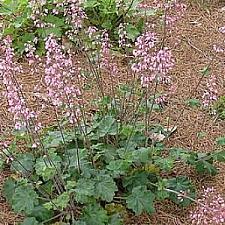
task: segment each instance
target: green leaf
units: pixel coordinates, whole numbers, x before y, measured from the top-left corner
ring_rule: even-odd
[[[115,214],[111,216],[109,220],[109,223],[106,225],[123,225],[123,222],[119,214]]]
[[[193,108],[196,108],[201,106],[201,102],[197,99],[188,99],[186,102],[187,105]]]
[[[155,16],[157,12],[157,10],[155,9],[141,9],[138,11],[138,15],[139,14],[143,16]]]
[[[36,31],[39,36],[43,39],[47,37],[52,34],[56,36],[57,37],[61,37],[62,35],[62,29],[59,27],[52,27],[48,28],[38,28],[37,31]]]
[[[155,160],[155,164],[162,170],[166,172],[170,172],[173,168],[174,166],[174,159],[173,159],[170,157],[163,158],[161,157],[157,157]]]
[[[100,174],[94,179],[95,181],[95,196],[102,199],[103,200],[108,201],[106,202],[110,202],[112,201],[116,191],[118,190],[116,185],[112,177],[108,175],[104,174]]]
[[[213,176],[217,174],[218,172],[217,168],[213,165],[213,160],[209,159],[211,160],[207,160],[201,159],[203,160],[198,160],[195,165],[195,167],[198,173],[204,174],[206,174],[204,173],[209,174]]]
[[[82,218],[86,223],[88,225],[107,225],[108,219],[107,212],[98,204],[92,204],[94,205],[90,205],[86,207],[85,208],[83,214],[83,218]]]
[[[126,177],[124,177],[123,182],[123,187],[128,189],[130,191],[135,187],[141,185],[147,185],[148,181],[149,183],[148,174],[149,176],[148,172],[145,171],[141,172],[137,171],[139,172],[137,172],[130,176]]]
[[[168,184],[168,180],[164,178],[165,179],[160,179],[157,183],[156,199],[160,201],[162,201],[167,198],[169,198],[170,194],[169,192],[165,190],[167,188]]]
[[[22,173],[20,174],[26,175],[28,173],[32,172],[34,165],[34,156],[30,153],[21,153],[23,154],[16,155],[16,160],[13,161],[11,165],[11,170],[17,172]]]
[[[117,126],[115,118],[114,118],[111,116],[105,116],[98,124],[98,135],[101,137],[103,137],[108,134],[109,135],[116,135],[117,131]]]
[[[28,42],[32,42],[35,37],[36,36],[32,33],[27,32],[23,32],[21,35],[19,32],[18,37],[15,37],[15,39],[13,43],[13,48],[14,46],[15,50],[21,54],[23,54],[25,49],[25,44]],[[17,29],[15,29],[14,32],[19,30]]]
[[[2,160],[4,159],[0,157],[0,173],[4,168],[5,160]]]
[[[126,209],[124,205],[112,202],[112,203],[107,204],[105,205],[105,209],[109,215],[124,215],[126,213]]]
[[[182,193],[191,198],[195,199],[195,189],[191,182],[190,182],[188,178],[182,176],[180,177],[168,179],[168,188],[175,191],[179,193]],[[193,202],[189,199],[188,198],[180,197],[176,194],[171,192],[169,198],[177,204],[178,204],[185,207],[192,203]]]
[[[94,161],[100,160],[104,160],[107,164],[114,160],[116,157],[117,156],[116,147],[109,144],[99,143],[98,144],[92,145],[91,148],[95,154],[94,159]]]
[[[216,139],[216,141],[217,145],[221,146],[225,146],[225,136],[221,137],[220,137]]]
[[[134,162],[139,163],[145,163],[149,162],[151,151],[152,153],[152,149],[151,148],[147,148],[141,147],[142,148],[138,148],[138,149],[133,151],[132,153]]]
[[[71,141],[73,140],[73,136],[68,132],[69,133],[65,132],[64,135],[64,140],[63,140],[62,135],[60,131],[56,130],[57,131],[49,131],[45,137],[43,141],[44,146],[47,148],[57,148],[63,145],[63,141],[65,141],[66,143]]]
[[[219,117],[220,119],[225,120],[225,96],[223,96],[225,95],[221,96],[215,101],[213,105],[213,109]]]
[[[27,16],[27,13],[24,12],[24,14],[15,18],[12,24],[15,28],[21,28],[26,24],[28,23],[29,19]]]
[[[12,198],[12,208],[16,211],[14,212],[21,213],[30,214],[38,204],[39,203],[37,194],[30,185],[22,185],[16,188]]]
[[[44,204],[43,205],[45,209],[49,210],[53,209],[55,210],[59,210],[59,209],[63,211],[68,205],[70,200],[70,196],[68,192],[63,192],[63,193],[59,195],[54,199],[50,202],[48,202]]]
[[[65,18],[59,18],[59,17],[54,15],[48,14],[45,18],[45,22],[53,24],[57,26],[57,27],[61,27],[66,26],[64,19]]]
[[[162,201],[167,198],[169,198],[170,195],[169,195],[168,191],[162,190],[160,190],[156,192],[156,196],[157,200]]]
[[[77,149],[73,148],[75,149],[70,149],[66,150],[65,154],[64,155],[65,160],[64,160],[67,165],[69,165],[69,167],[71,170],[76,169],[74,170],[78,170],[79,167],[79,165],[82,172],[86,169],[90,167],[91,163],[88,160],[88,153],[87,149]],[[78,150],[78,155],[77,153]]]
[[[49,154],[47,157],[46,155],[37,159],[36,161],[35,168],[37,175],[41,176],[46,181],[53,178],[57,173],[57,170],[60,170],[61,164],[61,160],[60,156],[56,155],[58,154],[54,152],[49,152]]]
[[[4,15],[10,15],[15,13],[19,7],[20,5],[20,1],[18,0],[6,0],[2,2],[1,3],[0,8],[1,6],[1,12],[5,12],[6,14]],[[9,13],[6,13],[7,12]]]
[[[4,182],[3,189],[3,195],[10,204],[12,204],[12,198],[16,188],[16,183],[14,179],[10,178],[9,178]]]
[[[113,27],[113,25],[111,21],[109,19],[107,22],[106,20],[103,24],[102,22],[102,27],[106,29],[111,30]]]
[[[123,124],[121,127],[120,134],[126,136],[124,137],[128,137],[132,135],[132,133],[135,133],[135,130],[133,126],[128,124],[128,125]]]
[[[100,2],[99,2],[95,0],[87,0],[85,1],[84,2],[84,8],[92,8],[96,7],[100,5]]]
[[[169,151],[170,156],[175,160],[181,160],[185,162],[186,163],[192,158],[194,159],[191,161],[195,161],[197,156],[193,158],[192,156],[192,152],[189,151],[185,149],[179,148],[171,148]]]
[[[29,214],[30,217],[34,217],[39,221],[44,221],[49,219],[53,217],[54,215],[53,211],[51,211],[45,208],[41,205],[40,205],[36,207],[32,210],[31,214]]]
[[[76,221],[75,223],[72,224],[75,225],[87,225],[87,223],[83,221],[79,220],[80,221]]]
[[[79,220],[80,221],[76,221],[75,223],[72,224],[75,225],[87,225],[87,223],[83,221]]]
[[[129,169],[131,165],[131,162],[129,161],[124,160],[120,159],[119,160],[115,160],[110,162],[106,167],[107,169],[111,171],[113,175],[117,177],[119,175],[124,175]]]
[[[138,29],[133,25],[132,24],[128,24],[126,28],[127,33],[127,37],[133,41],[135,41],[135,40],[138,36],[139,34],[140,36],[140,33]]]
[[[208,66],[205,67],[201,70],[200,71],[203,76],[208,76],[210,74],[211,70],[212,69]]]
[[[53,209],[57,210],[56,209],[58,208],[62,210],[64,210],[68,205],[70,198],[69,193],[67,192],[63,192],[63,193],[57,196],[57,198],[53,199],[52,202],[54,203],[53,208]],[[57,205],[57,208],[56,207]]]
[[[133,210],[137,216],[144,212],[151,213],[155,212],[154,203],[155,196],[149,189],[148,191],[146,186],[136,186],[138,187],[134,187],[132,191],[132,194],[128,196],[126,201],[127,205],[128,208]]]
[[[89,198],[93,196],[95,193],[95,187],[94,189],[95,182],[93,180],[82,178],[80,178],[77,183],[76,185],[75,192],[76,193],[75,197],[76,201],[81,202],[79,203],[84,203],[88,202]]]
[[[29,218],[25,218],[23,222],[19,224],[22,225],[40,225],[43,223],[39,223],[36,219],[35,217],[27,217]]]
[[[220,162],[225,162],[225,151],[218,151],[220,152],[213,153],[213,159]]]

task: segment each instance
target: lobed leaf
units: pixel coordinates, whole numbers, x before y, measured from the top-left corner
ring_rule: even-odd
[[[147,190],[147,186],[136,186],[138,187],[134,187],[132,191],[132,194],[128,196],[126,201],[127,205],[128,208],[133,210],[137,216],[144,212],[151,213],[155,212],[154,203],[155,195],[149,190]]]

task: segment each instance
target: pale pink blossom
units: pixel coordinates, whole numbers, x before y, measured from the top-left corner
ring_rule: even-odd
[[[112,45],[111,45],[108,33],[104,31],[102,35],[101,47],[100,54],[100,68],[105,71],[109,73],[111,75],[117,75],[118,73],[118,69],[117,65],[114,60],[114,58],[111,52],[111,49]]]
[[[207,107],[208,106],[216,100],[217,100],[218,96],[218,92],[217,87],[216,78],[213,74],[212,76],[210,76],[207,82],[207,86],[202,96],[203,104],[204,107]]]
[[[46,53],[45,75],[44,80],[46,85],[47,93],[48,98],[55,107],[63,107],[66,111],[66,115],[68,115],[70,121],[75,121],[77,120],[75,111],[78,103],[81,92],[79,88],[75,85],[76,79],[79,79],[79,69],[73,63],[71,55],[67,55],[63,53],[62,48],[57,42],[57,41],[53,36],[49,36],[45,43]]]
[[[10,37],[8,37],[3,40],[4,45],[2,47],[4,52],[4,56],[0,62],[0,77],[2,78],[2,82],[5,88],[4,96],[6,97],[8,104],[8,110],[13,116],[14,125],[15,129],[19,130],[20,129],[30,127],[30,122],[36,119],[37,115],[33,110],[29,108],[26,102],[26,100],[23,94],[22,87],[23,86],[18,83],[17,78],[18,74],[21,73],[22,69],[14,60],[14,52],[12,46],[11,48],[12,41]],[[35,126],[34,123],[33,126]]]
[[[225,199],[219,194],[216,191],[213,187],[211,188],[209,187],[204,189],[202,196],[197,200],[198,203],[195,209],[191,212],[190,217],[192,224],[199,225],[220,225],[224,224],[225,220]]]

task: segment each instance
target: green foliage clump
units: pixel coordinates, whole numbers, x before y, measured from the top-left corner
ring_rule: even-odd
[[[89,40],[85,33],[90,26],[95,27],[101,32],[106,31],[110,34],[110,37],[115,46],[117,45],[119,36],[118,31],[120,23],[126,24],[124,28],[126,30],[128,39],[132,43],[135,39],[140,34],[143,29],[143,16],[136,16],[143,13],[137,7],[139,1],[124,1],[118,6],[115,0],[103,0],[99,1],[95,0],[85,0],[80,4],[77,0],[77,8],[78,6],[77,19],[82,27],[75,28],[79,30],[79,33],[74,29],[74,25],[72,22],[71,15],[65,15],[65,11],[71,10],[70,9],[69,3],[59,0],[55,1],[51,0],[42,3],[38,1],[33,1],[35,5],[30,5],[29,0],[3,0],[0,5],[0,15],[2,18],[2,37],[9,35],[13,38],[13,46],[17,53],[24,54],[28,43],[34,45],[39,55],[43,55],[45,51],[44,46],[44,40],[51,34],[58,38],[68,38],[76,44],[80,40],[88,42],[92,42],[94,40]],[[80,14],[83,14],[82,18],[79,19]],[[34,12],[39,12],[36,16]],[[38,22],[42,25],[37,26]],[[55,9],[57,13],[53,13]]]
[[[219,98],[214,104],[213,108],[220,119],[225,120],[225,96],[220,96]]]
[[[117,120],[115,112],[109,110],[107,114],[98,112],[95,116],[93,122],[88,124],[86,128],[86,134],[78,130],[65,130],[63,139],[58,130],[46,130],[41,139],[44,148],[26,153],[15,153],[11,166],[12,173],[20,174],[22,176],[13,176],[4,183],[4,195],[14,211],[26,215],[23,224],[52,224],[61,215],[65,224],[107,225],[123,224],[123,218],[127,210],[131,210],[137,215],[144,213],[155,213],[155,202],[169,199],[179,205],[184,207],[190,204],[195,197],[195,188],[190,179],[184,176],[172,177],[175,166],[178,162],[193,166],[199,174],[206,174],[215,175],[217,171],[213,161],[225,161],[224,151],[218,151],[213,154],[197,153],[179,148],[166,149],[161,142],[153,141],[146,136],[144,130],[144,124],[139,123],[133,126],[122,123]]]

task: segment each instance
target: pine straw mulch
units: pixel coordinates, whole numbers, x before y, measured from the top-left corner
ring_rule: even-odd
[[[216,120],[198,109],[192,109],[184,105],[185,100],[191,97],[200,99],[206,83],[205,77],[201,82],[196,91],[196,86],[201,78],[200,70],[210,63],[213,74],[217,76],[220,95],[225,95],[225,69],[223,59],[213,56],[212,48],[213,44],[221,43],[222,36],[218,31],[219,27],[225,25],[225,11],[220,11],[225,4],[216,3],[206,10],[194,4],[189,6],[185,16],[179,24],[179,29],[172,35],[171,40],[179,38],[181,41],[173,50],[176,60],[176,66],[172,75],[175,82],[178,88],[174,97],[160,119],[160,123],[167,125],[166,117],[170,118],[170,126],[177,126],[177,131],[171,136],[167,142],[167,147],[176,146],[201,151],[209,152],[215,150],[215,139],[225,134],[225,122]],[[127,220],[127,225],[145,225],[149,224],[160,225],[190,225],[188,218],[190,208],[182,209],[166,201],[157,205],[157,212],[150,216],[144,215],[137,217],[130,214]],[[212,178],[205,177],[200,180],[194,180],[199,188],[203,185],[210,185],[215,187],[221,194],[225,196],[225,165],[218,165],[220,172],[218,175]],[[0,195],[0,225],[7,224],[14,224],[19,221],[20,217],[11,212],[3,197]],[[0,109],[0,132],[5,133],[9,124],[10,119],[7,112],[5,103],[1,102]],[[35,78],[27,74],[22,77],[22,82],[25,88],[32,92],[35,82],[39,80],[40,76],[38,74]],[[194,178],[194,172],[185,168],[179,168],[176,174],[185,174],[189,173]],[[0,190],[4,179],[8,176],[7,172],[0,172]],[[53,121],[52,116],[50,111],[46,117],[46,122]],[[205,133],[204,137],[196,138],[199,132]]]

